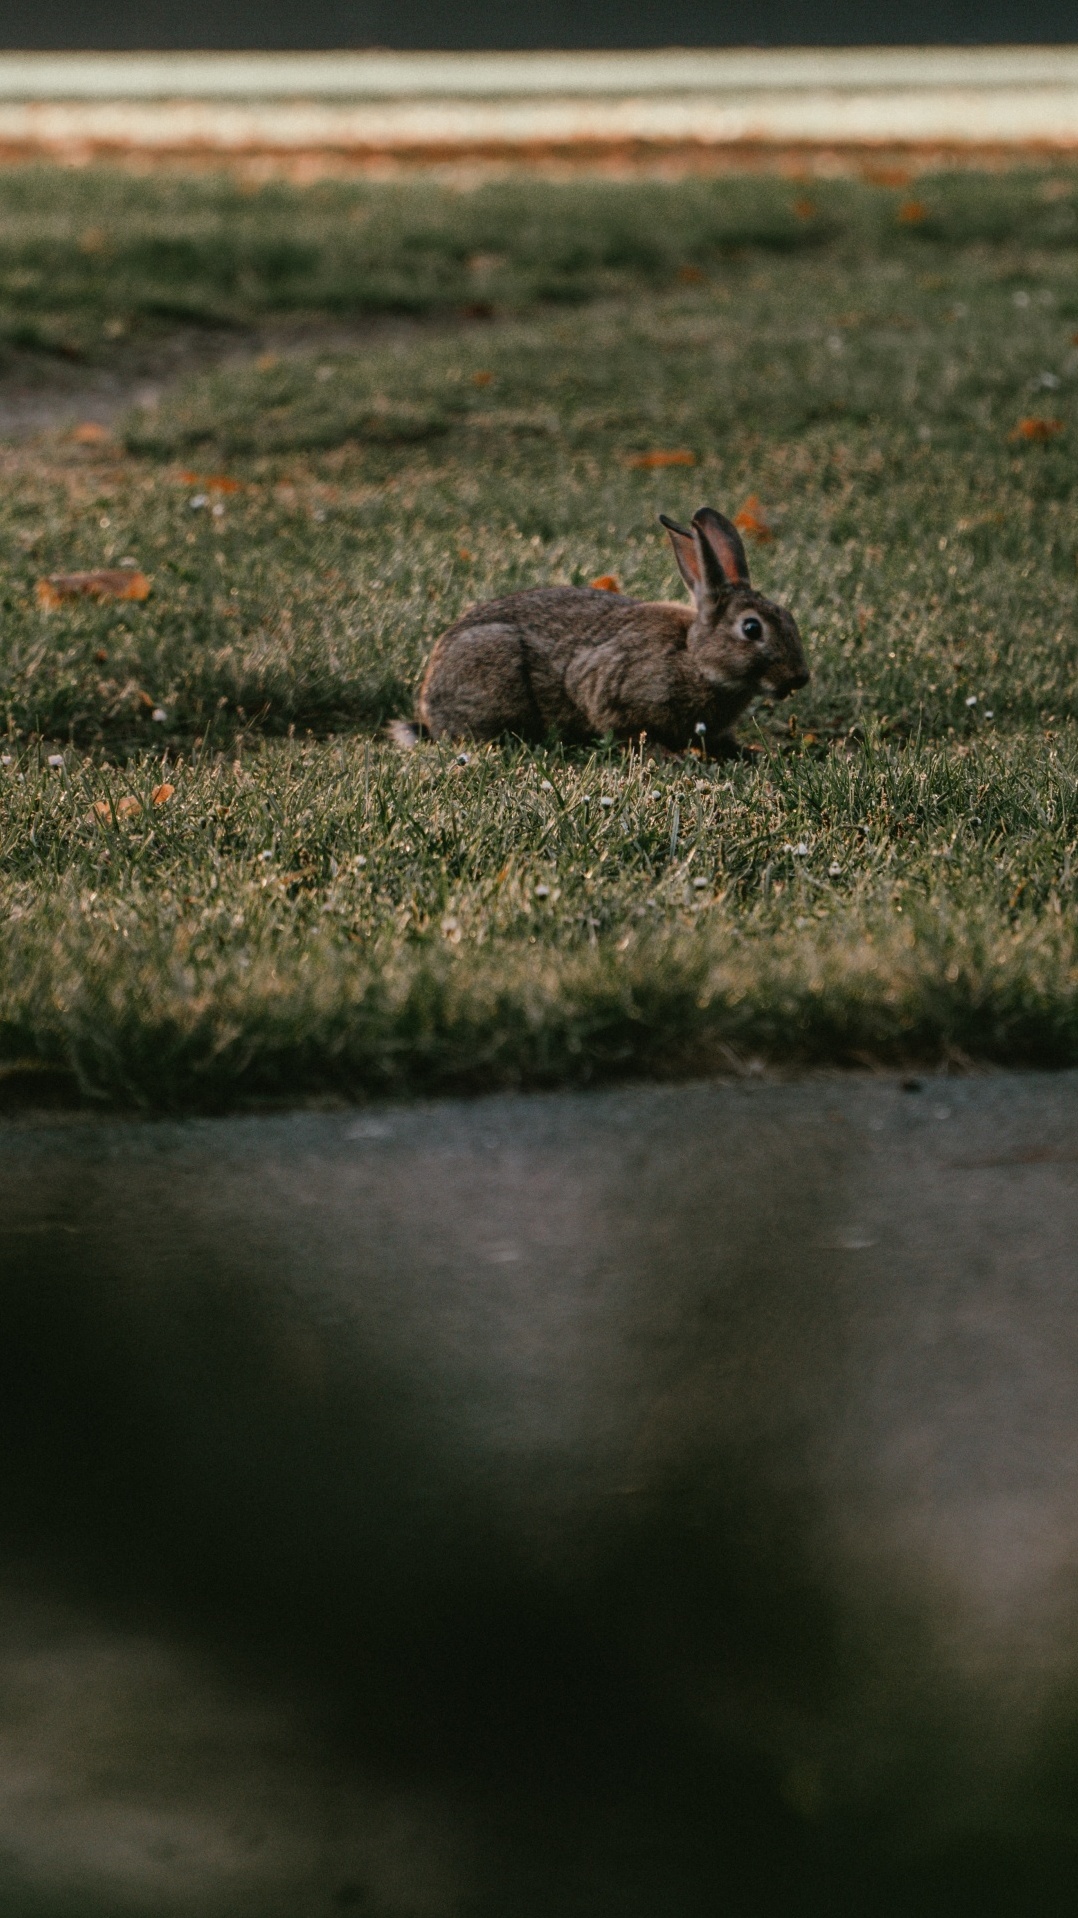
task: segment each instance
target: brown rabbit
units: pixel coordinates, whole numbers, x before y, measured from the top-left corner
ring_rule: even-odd
[[[762,692],[781,699],[809,681],[798,629],[791,613],[752,589],[743,544],[734,524],[709,506],[695,513],[690,531],[661,516],[695,605],[642,601],[599,589],[565,587],[538,588],[475,606],[438,639],[419,692],[418,719],[431,737],[491,739],[510,732],[533,740],[554,733],[571,742],[609,734],[626,739],[645,733],[650,741],[678,751],[702,734],[713,750],[754,696]]]

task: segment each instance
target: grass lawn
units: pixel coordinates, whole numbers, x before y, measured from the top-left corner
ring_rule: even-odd
[[[1078,169],[925,179],[905,190],[850,182],[508,183],[462,195],[428,186],[241,190],[223,183],[40,171],[0,175],[0,379],[74,394],[71,368],[158,371],[108,437],[72,436],[78,408],[46,434],[0,446],[0,720],[0,1098],[45,1092],[151,1110],[218,1110],[255,1101],[588,1081],[607,1074],[874,1062],[1078,1062],[1078,629]],[[772,537],[749,543],[756,581],[798,614],[814,679],[794,702],[743,721],[744,762],[654,761],[616,749],[388,747],[381,724],[406,712],[430,642],[470,602],[513,589],[613,572],[634,595],[680,592],[658,511],[683,519],[705,501],[731,513],[752,497]],[[148,600],[42,606],[35,587],[47,575],[128,560],[152,579]]]

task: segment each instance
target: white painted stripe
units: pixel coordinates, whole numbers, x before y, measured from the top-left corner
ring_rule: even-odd
[[[220,151],[495,146],[608,142],[910,142],[1078,144],[1078,46],[1052,48],[761,50],[676,50],[611,54],[414,54],[0,55],[0,142],[49,150],[118,145],[153,150],[199,147]]]
[[[626,142],[852,142],[1046,143],[1078,147],[1078,85],[1008,91],[940,90],[759,92],[725,98],[713,94],[517,100],[405,100],[355,104],[284,100],[255,106],[231,101],[0,102],[0,144],[57,149],[80,145],[158,150],[199,147],[223,151],[498,146]]]
[[[775,49],[678,49],[619,52],[455,53],[340,52],[336,53],[0,53],[0,98],[28,100],[305,97],[372,98],[460,96],[467,98],[582,94],[592,96],[761,91],[830,91],[1019,89],[1078,85],[1078,46],[1048,47]]]

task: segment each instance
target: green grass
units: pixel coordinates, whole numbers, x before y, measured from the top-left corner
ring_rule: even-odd
[[[8,734],[0,803],[0,1087],[33,1084],[43,1064],[81,1096],[151,1109],[217,1109],[251,1100],[583,1081],[614,1072],[684,1073],[752,1063],[1003,1061],[1078,1064],[1078,944],[1074,877],[1078,783],[1078,238],[1070,173],[924,182],[922,224],[898,227],[892,194],[842,181],[811,190],[818,212],[780,224],[793,189],[772,180],[665,187],[507,187],[468,197],[419,188],[242,196],[224,186],[7,175],[0,207],[57,205],[33,243],[113,220],[108,193],[143,217],[155,191],[169,219],[246,242],[265,222],[336,259],[346,209],[367,209],[350,230],[445,260],[498,214],[516,275],[504,316],[482,326],[445,319],[358,347],[265,356],[239,334],[227,365],[177,383],[127,419],[115,449],[79,448],[60,436],[2,456],[0,706]],[[641,596],[679,590],[657,512],[683,517],[704,500],[733,511],[755,492],[777,536],[751,552],[758,582],[798,612],[815,677],[805,694],[741,726],[754,755],[732,766],[507,744],[468,754],[427,746],[403,757],[380,740],[383,719],[406,711],[432,638],[471,601],[511,589],[612,571]],[[580,245],[607,251],[578,278],[588,304],[539,306],[521,263],[536,234],[569,233],[572,206],[602,207]],[[154,578],[146,604],[40,610],[32,589],[44,573],[135,558]],[[695,468],[639,469],[632,457],[654,449],[691,451]],[[1025,417],[1051,417],[1063,429],[1045,444],[1012,436]],[[707,277],[679,283],[674,263],[691,256]],[[61,268],[38,291],[59,300]]]
[[[537,301],[577,302],[633,288],[666,284],[680,269],[716,271],[729,259],[757,255],[796,260],[818,254],[933,260],[961,246],[989,252],[1012,246],[1066,256],[1078,241],[1078,183],[1071,168],[1027,169],[1004,175],[946,174],[902,188],[849,180],[813,181],[808,187],[773,177],[734,176],[713,180],[537,183],[515,178],[464,191],[419,180],[390,186],[328,181],[303,189],[276,183],[253,189],[226,178],[136,177],[120,172],[22,168],[0,174],[0,341],[47,351],[92,353],[99,336],[176,323],[240,326],[271,313],[426,313],[473,306],[509,312]],[[913,201],[922,216],[912,223],[899,216]]]

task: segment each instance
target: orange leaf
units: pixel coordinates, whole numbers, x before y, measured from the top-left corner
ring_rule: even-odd
[[[137,814],[142,810],[140,801],[134,795],[126,795],[117,802],[116,810],[118,815],[124,817],[131,817]]]
[[[88,420],[77,425],[70,436],[76,443],[84,445],[100,445],[111,441],[112,435],[108,427],[96,421]]]
[[[177,476],[182,484],[202,487],[207,491],[228,494],[235,494],[244,490],[242,482],[225,475],[201,476],[189,470],[181,470]]]
[[[1039,442],[1047,441],[1061,434],[1064,430],[1064,423],[1056,418],[1026,417],[1019,421],[1008,437],[1012,442],[1021,440]]]
[[[621,590],[620,583],[616,576],[609,574],[603,574],[591,580],[589,585],[594,589],[616,594],[620,594]]]
[[[681,282],[687,284],[700,284],[705,282],[707,275],[698,265],[687,264],[680,267],[677,272],[677,279]]]
[[[802,220],[809,220],[815,217],[818,210],[816,203],[808,197],[800,197],[793,202],[793,211],[796,217]]]
[[[472,378],[472,383],[478,387],[484,387],[489,385],[493,382],[494,376],[493,372],[486,370],[481,370],[473,373]]]
[[[760,543],[766,543],[774,539],[774,531],[766,519],[764,509],[758,496],[752,494],[734,517],[734,524],[741,530]]]
[[[896,217],[900,223],[913,225],[923,223],[928,216],[928,208],[924,202],[916,199],[911,199],[901,203],[898,207]]]
[[[38,601],[45,610],[53,610],[64,601],[85,598],[101,601],[110,600],[144,601],[149,595],[151,587],[148,577],[139,570],[119,568],[53,575],[37,582],[35,590]]]
[[[691,466],[696,464],[696,455],[688,450],[672,450],[648,452],[629,456],[627,462],[630,467],[642,469],[654,469],[675,466]]]
[[[174,794],[175,788],[173,784],[166,782],[162,782],[153,788],[151,794],[152,805],[160,806],[168,802]]]

